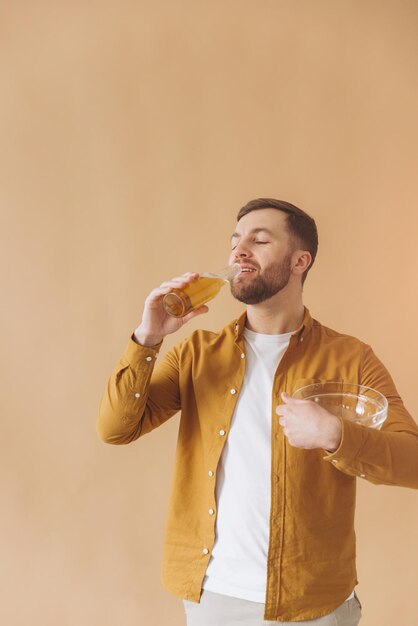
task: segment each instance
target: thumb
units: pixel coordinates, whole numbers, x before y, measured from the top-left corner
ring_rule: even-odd
[[[281,395],[282,398],[285,403],[287,404],[291,403],[300,404],[306,403],[306,400],[302,399],[295,398],[285,392],[282,392]]]

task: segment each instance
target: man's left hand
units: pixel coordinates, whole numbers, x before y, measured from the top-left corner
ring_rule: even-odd
[[[276,412],[280,417],[279,422],[283,429],[284,434],[287,438],[290,445],[297,448],[304,449],[311,449],[322,448],[330,452],[336,451],[340,444],[342,435],[342,427],[340,419],[316,403],[310,400],[296,399],[283,392],[282,397],[284,403],[277,406]]]

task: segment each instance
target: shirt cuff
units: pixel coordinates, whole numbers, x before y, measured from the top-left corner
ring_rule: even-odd
[[[134,341],[133,333],[125,349],[124,355],[123,355],[130,365],[136,366],[144,360],[148,362],[154,361],[157,357],[162,345],[162,341],[158,344],[154,346],[150,347],[143,346]]]
[[[339,447],[333,453],[325,450],[326,454],[323,459],[331,462],[337,460],[353,461],[362,447],[366,437],[368,428],[350,421],[340,418],[342,428],[342,434]]]

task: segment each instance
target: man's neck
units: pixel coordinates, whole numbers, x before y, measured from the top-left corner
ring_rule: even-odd
[[[250,330],[263,334],[281,334],[297,330],[300,326],[304,317],[304,307],[301,296],[293,298],[279,298],[283,294],[278,294],[265,302],[255,305],[248,305],[247,310],[246,327]]]

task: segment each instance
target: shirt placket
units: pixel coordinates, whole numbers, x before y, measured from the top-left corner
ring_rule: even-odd
[[[213,456],[210,460],[210,465],[206,470],[207,474],[207,478],[212,484],[209,490],[209,497],[207,503],[207,509],[204,513],[205,517],[209,516],[209,530],[206,544],[202,549],[202,554],[206,559],[205,571],[209,562],[215,539],[215,531],[217,511],[216,496],[217,470],[227,439],[230,428],[232,418],[242,385],[245,373],[245,359],[246,357],[243,342],[237,339],[236,344],[238,357],[234,357],[235,369],[235,376],[231,376],[230,384],[222,400],[222,408],[226,417],[224,421],[220,420],[215,424]]]
[[[278,417],[275,411],[276,406],[282,401],[281,396],[281,391],[287,391],[287,375],[290,356],[295,346],[303,341],[303,335],[295,334],[291,339],[289,346],[282,358],[275,375],[272,393],[272,436],[271,481],[270,533],[267,566],[267,582],[265,612],[265,619],[273,619],[278,614],[281,597],[282,564],[285,527],[286,481],[286,444],[285,437],[279,423]]]

